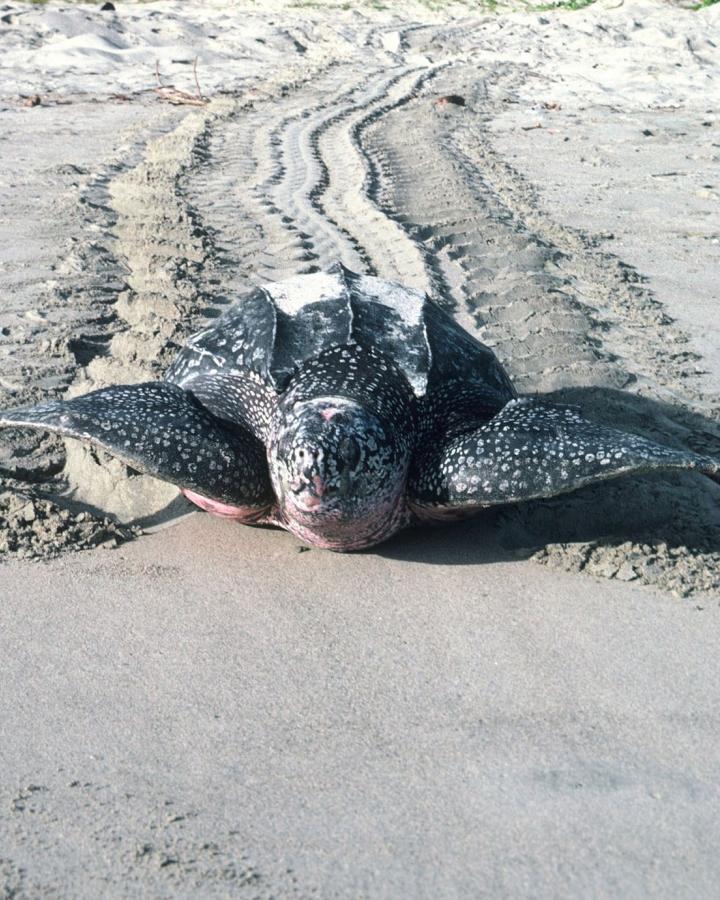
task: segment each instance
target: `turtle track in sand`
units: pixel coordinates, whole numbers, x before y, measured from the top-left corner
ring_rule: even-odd
[[[45,108],[33,142],[24,144],[22,153],[8,155],[9,184],[25,185],[25,191],[9,191],[3,198],[3,243],[8,258],[2,261],[4,296],[0,322],[0,403],[6,407],[64,395],[91,359],[104,352],[114,333],[122,327],[114,307],[118,292],[124,288],[127,270],[115,256],[113,230],[117,218],[109,200],[109,184],[140,160],[146,141],[172,128],[182,115],[175,109],[156,110],[151,122],[143,109],[115,106],[112,111],[115,131],[97,128],[98,109],[90,103],[79,107],[82,112],[68,128],[62,108]],[[21,556],[52,556],[59,552],[125,539],[132,531],[119,527],[105,516],[57,503],[56,493],[66,480],[67,460],[62,440],[41,433],[10,429],[0,433],[0,552]],[[59,131],[65,136],[62,144],[52,139]],[[107,126],[107,110],[102,121]]]
[[[388,73],[381,69],[370,73],[357,73],[358,84],[347,90],[348,71],[332,72],[313,86],[320,99],[311,106],[302,94],[294,94],[277,103],[269,122],[266,109],[231,119],[211,140],[212,171],[201,171],[199,181],[190,187],[218,251],[219,286],[223,296],[229,290],[323,269],[339,259],[353,269],[365,270],[427,289],[429,283],[421,253],[400,227],[380,211],[366,195],[367,164],[353,134],[359,123],[412,96],[422,75],[405,69]]]
[[[88,357],[68,390],[69,395],[81,394],[114,383],[132,383],[159,378],[184,340],[207,319],[218,313],[217,304],[222,297],[221,253],[193,200],[202,196],[192,185],[200,172],[212,171],[209,145],[213,135],[234,117],[257,105],[267,105],[320,73],[307,67],[302,76],[286,72],[264,85],[265,99],[258,101],[245,97],[219,98],[202,109],[185,114],[174,128],[148,140],[134,166],[125,166],[106,186],[111,219],[112,255],[124,273],[123,290],[117,293],[113,309],[113,327],[96,355]],[[64,477],[73,501],[101,516],[108,512],[124,523],[174,516],[187,507],[175,488],[132,470],[109,455],[76,441],[66,442]],[[228,285],[231,298],[243,285]],[[229,210],[229,221],[235,221],[235,212]],[[244,246],[242,233],[236,239]]]
[[[69,373],[77,393],[112,382],[158,378],[180,342],[251,285],[323,268],[336,261],[426,290],[499,354],[521,391],[548,393],[559,400],[580,403],[588,415],[655,438],[713,453],[720,448],[719,418],[693,383],[694,356],[635,271],[541,211],[531,188],[494,150],[484,124],[527,76],[522,66],[506,62],[479,68],[453,45],[458,29],[437,32],[433,61],[404,60],[408,43],[432,40],[433,31],[412,26],[396,32],[395,66],[374,59],[331,61],[294,77],[266,84],[252,97],[226,97],[175,119],[173,129],[152,136],[106,182],[106,245],[77,264],[83,280],[110,271],[123,273],[117,301],[84,341]],[[551,564],[610,577],[655,583],[686,593],[720,585],[720,525],[713,486],[689,475],[619,482],[495,514],[502,543]],[[64,472],[80,500],[132,520],[170,503],[175,492],[79,446],[69,452]],[[449,93],[463,96],[465,106],[436,101]]]
[[[696,358],[635,271],[615,257],[597,250],[590,239],[562,227],[540,211],[532,190],[492,148],[482,124],[523,71],[506,63],[482,79],[460,63],[440,73],[411,107],[396,108],[361,136],[376,173],[374,199],[387,215],[400,223],[421,249],[446,298],[452,298],[458,317],[499,353],[520,391],[546,394],[561,402],[578,402],[590,417],[660,440],[715,454],[720,451],[719,415],[693,380]],[[540,562],[603,576],[656,583],[681,593],[720,587],[720,520],[717,488],[708,481],[683,477],[619,481],[555,499],[523,505],[497,514],[501,541],[512,547],[547,545],[535,555]],[[436,103],[436,98],[457,90],[466,97],[467,106]]]
[[[674,393],[693,358],[635,272],[616,258],[595,251],[590,241],[541,216],[528,186],[492,151],[476,123],[459,127],[466,110],[436,107],[433,99],[464,80],[460,63],[387,76],[367,74],[359,86],[333,99],[331,78],[320,103],[309,109],[296,94],[284,104],[279,125],[238,119],[215,138],[216,164],[231,182],[244,185],[234,205],[255,240],[251,248],[225,239],[213,218],[209,178],[204,179],[205,219],[227,251],[226,271],[247,271],[235,287],[320,269],[338,258],[355,268],[359,257],[365,269],[421,287],[455,310],[460,321],[497,349],[522,391],[551,392],[559,400],[577,400],[594,416],[653,436],[707,450],[697,442],[698,426],[714,441],[698,412],[672,408]],[[538,560],[613,577],[657,583],[682,593],[718,585],[715,536],[708,538],[705,523],[717,519],[707,487],[700,479],[674,478],[675,490],[658,478],[594,488],[574,497],[527,505],[498,516],[503,541],[512,546],[542,547],[560,531],[565,540],[537,553]],[[467,92],[481,110],[488,101],[488,82],[471,72]],[[658,351],[670,334],[679,351],[670,358]],[[493,76],[499,83],[519,77],[516,70],[500,68]],[[631,386],[643,389],[648,401],[618,392]],[[635,509],[618,528],[617,509]],[[590,507],[593,511],[590,540],[586,529]],[[703,524],[697,528],[698,509],[703,510]]]

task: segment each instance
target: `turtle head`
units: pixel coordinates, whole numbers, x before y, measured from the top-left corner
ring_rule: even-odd
[[[323,397],[294,403],[277,421],[269,448],[269,464],[275,491],[288,528],[312,544],[341,549],[374,525],[375,518],[386,516],[389,508],[395,506],[403,491],[409,456],[405,441],[401,439],[371,411],[356,401],[339,397]]]

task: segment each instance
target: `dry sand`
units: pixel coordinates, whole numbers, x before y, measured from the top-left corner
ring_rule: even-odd
[[[636,479],[488,515],[469,525],[408,532],[375,552],[348,556],[303,551],[285,532],[237,527],[188,510],[173,490],[88,450],[34,434],[0,433],[1,675],[0,896],[715,896],[718,880],[718,625],[720,590],[720,488],[693,475]],[[326,266],[335,260],[425,289],[496,350],[521,390],[580,403],[589,416],[680,446],[720,455],[720,317],[717,313],[720,6],[694,12],[663,3],[601,1],[581,11],[471,10],[467,5],[367,4],[116,3],[115,13],[87,5],[0,6],[0,201],[0,407],[159,376],[184,338],[250,285]],[[173,525],[132,541],[137,523]]]

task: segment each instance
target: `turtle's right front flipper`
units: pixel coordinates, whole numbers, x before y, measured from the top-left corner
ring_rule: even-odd
[[[455,518],[485,507],[550,497],[577,489],[596,482],[625,475],[640,475],[656,471],[684,469],[702,473],[720,483],[720,463],[708,457],[663,446],[639,436],[623,432],[585,420],[576,408],[552,405],[526,398],[509,402],[503,410],[482,426],[443,441],[431,442],[415,458],[409,481],[410,505],[421,518]]]
[[[104,449],[136,469],[214,500],[259,512],[269,507],[273,501],[264,448],[258,440],[244,430],[221,423],[184,390],[165,381],[109,387],[78,398],[0,412],[0,427],[26,427],[53,432],[86,441]]]

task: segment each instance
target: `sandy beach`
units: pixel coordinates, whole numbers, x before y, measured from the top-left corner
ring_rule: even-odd
[[[0,897],[711,897],[717,894],[720,574],[720,487],[695,473],[623,479],[553,499],[494,510],[466,524],[410,530],[371,551],[346,555],[306,549],[282,530],[241,527],[194,511],[173,489],[79,444],[28,431],[4,430],[0,440]],[[720,323],[717,280],[720,239],[719,5],[695,10],[667,2],[600,0],[578,11],[491,3],[114,2],[115,7],[48,2],[0,6],[0,409],[160,377],[185,339],[254,285],[328,267],[335,262],[424,290],[497,353],[521,392],[580,405],[588,418],[720,458]]]

